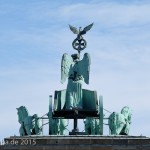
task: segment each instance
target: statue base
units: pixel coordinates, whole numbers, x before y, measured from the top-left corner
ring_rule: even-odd
[[[81,132],[72,130],[74,131],[70,132],[69,131],[69,135],[87,135],[86,132]]]
[[[13,150],[11,149],[20,150],[134,150],[146,150],[150,149],[150,138],[142,136],[100,136],[82,135],[84,136],[78,135],[73,135],[71,136],[27,136],[25,137],[13,136],[9,138],[5,138],[4,141],[5,145],[1,146],[0,145],[0,150]]]

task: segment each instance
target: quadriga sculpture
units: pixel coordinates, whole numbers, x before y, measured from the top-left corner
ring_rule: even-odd
[[[109,121],[108,119],[109,128],[112,136],[113,135],[129,135],[129,131],[131,122],[132,111],[131,110],[128,106],[126,106],[122,108],[121,113],[119,113],[113,112],[109,117]]]
[[[89,135],[100,135],[100,121],[101,120],[97,119],[91,117],[87,117],[85,121],[84,120],[85,128],[85,133]]]
[[[19,128],[20,136],[31,135],[37,135],[41,134],[41,130],[42,130],[40,126],[39,121],[37,114],[32,115],[34,116],[29,116],[28,110],[27,110],[25,106],[19,106],[21,107],[17,108],[18,112],[18,121],[21,125],[20,130]]]

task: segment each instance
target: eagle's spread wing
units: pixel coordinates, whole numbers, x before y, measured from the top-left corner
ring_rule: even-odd
[[[86,34],[86,32],[90,30],[92,28],[93,24],[93,23],[89,25],[84,28],[83,31],[80,32],[81,35]]]
[[[64,55],[63,53],[61,64],[61,83],[63,84],[69,76],[71,74],[69,74],[71,70],[71,64],[73,64],[73,62],[72,57],[65,53]]]
[[[70,25],[69,26],[71,31],[75,34],[79,34],[78,29],[77,28]]]
[[[89,84],[89,80],[90,66],[91,63],[90,56],[88,53],[85,53],[83,59],[80,61],[79,62],[78,68],[79,70],[78,69],[80,75],[81,74],[83,76],[84,80],[85,83],[88,84]]]

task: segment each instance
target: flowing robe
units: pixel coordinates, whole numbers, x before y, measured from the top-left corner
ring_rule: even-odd
[[[72,64],[70,71],[71,71],[70,73],[70,77],[69,75],[68,81],[66,95],[66,109],[71,109],[75,108],[82,109],[82,88],[83,76],[78,73],[78,62],[76,62],[73,66]]]

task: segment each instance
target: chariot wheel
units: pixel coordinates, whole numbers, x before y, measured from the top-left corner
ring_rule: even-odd
[[[75,50],[81,51],[85,49],[87,44],[86,40],[82,39],[80,39],[76,38],[73,42],[72,45]]]

